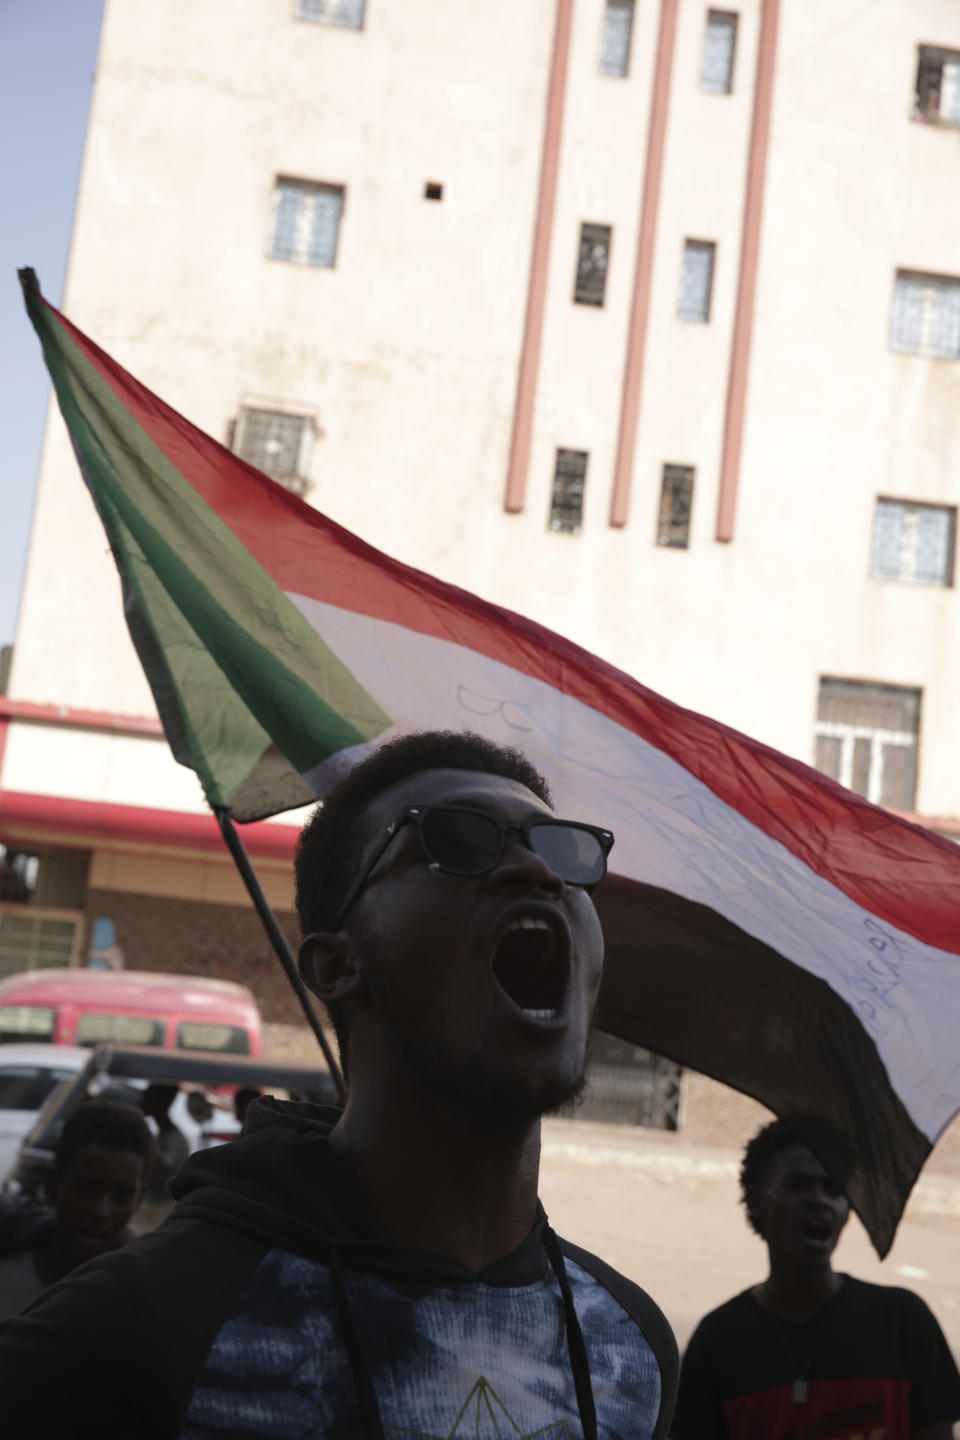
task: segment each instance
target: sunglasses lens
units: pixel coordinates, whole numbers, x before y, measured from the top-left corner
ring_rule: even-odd
[[[552,824],[531,826],[530,839],[532,847],[567,884],[593,886],[603,879],[606,872],[605,853],[598,838],[591,831],[570,825]]]
[[[421,823],[422,839],[428,855],[444,870],[454,874],[469,875],[482,873],[495,865],[500,853],[500,832],[494,820],[479,814],[449,809],[434,809],[426,812]]]

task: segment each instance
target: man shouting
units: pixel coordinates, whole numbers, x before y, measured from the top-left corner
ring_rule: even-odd
[[[331,1011],[350,1088],[343,1113],[265,1099],[253,1101],[241,1140],[191,1158],[172,1187],[180,1202],[165,1225],[125,1253],[87,1268],[0,1332],[0,1394],[32,1409],[24,1435],[58,1437],[123,1434],[185,1440],[245,1437],[587,1437],[663,1437],[672,1407],[677,1352],[663,1316],[641,1290],[594,1257],[557,1238],[537,1200],[541,1116],[574,1098],[583,1084],[588,1033],[601,976],[604,946],[590,891],[604,879],[610,832],[553,815],[545,782],[521,755],[468,734],[427,733],[395,740],[353,770],[318,808],[301,836],[296,868],[303,979]],[[56,1372],[58,1396],[41,1380]]]

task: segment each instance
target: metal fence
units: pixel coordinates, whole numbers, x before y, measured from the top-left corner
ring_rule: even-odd
[[[591,1067],[586,1088],[580,1101],[560,1112],[569,1118],[669,1130],[677,1130],[681,1087],[681,1067],[658,1057],[652,1057],[648,1065],[630,1066],[596,1064]]]

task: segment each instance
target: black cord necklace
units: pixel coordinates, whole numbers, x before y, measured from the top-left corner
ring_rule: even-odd
[[[767,1306],[772,1318],[777,1322],[775,1329],[781,1347],[791,1370],[797,1365],[796,1346],[788,1342],[787,1327],[797,1324],[808,1325],[815,1321],[812,1340],[801,1362],[792,1382],[791,1393],[793,1404],[803,1405],[807,1402],[809,1390],[808,1378],[811,1364],[824,1336],[824,1316],[841,1289],[839,1284],[837,1290],[817,1311],[804,1322],[791,1322]],[[766,1294],[765,1284],[761,1292]]]

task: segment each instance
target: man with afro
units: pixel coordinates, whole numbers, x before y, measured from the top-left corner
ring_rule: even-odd
[[[768,1248],[768,1276],[707,1315],[697,1327],[684,1357],[677,1408],[670,1432],[674,1440],[867,1440],[952,1440],[952,1421],[960,1416],[960,1375],[936,1319],[921,1298],[906,1289],[868,1284],[833,1269],[832,1256],[851,1210],[844,1188],[849,1165],[841,1139],[822,1122],[800,1117],[770,1122],[747,1145],[741,1169],[741,1192],[748,1222]],[[806,1142],[815,1143],[826,1165]]]

